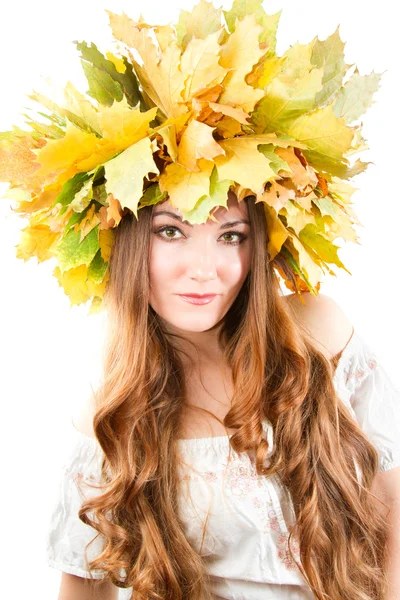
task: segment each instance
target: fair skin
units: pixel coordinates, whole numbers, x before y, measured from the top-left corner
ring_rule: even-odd
[[[231,307],[250,269],[252,248],[250,225],[242,222],[226,228],[226,224],[237,221],[248,221],[247,203],[238,201],[235,195],[228,193],[228,210],[220,206],[213,215],[217,222],[208,219],[206,223],[192,225],[186,221],[176,221],[182,218],[182,213],[166,201],[158,204],[154,207],[149,271],[150,275],[150,305],[166,323],[168,330],[181,336],[195,344],[201,356],[207,360],[219,358],[221,353],[217,341],[218,325]],[[184,302],[178,294],[184,293],[205,294],[214,293],[218,295],[212,303],[200,306]],[[156,234],[157,230],[168,225],[168,230]],[[185,350],[190,351],[190,345],[185,345]],[[172,215],[163,214],[167,211]]]
[[[220,206],[213,215],[216,221],[208,219],[206,223],[192,225],[182,219],[182,213],[167,201],[157,204],[153,210],[152,234],[149,269],[150,281],[150,305],[162,319],[167,332],[178,334],[183,339],[171,338],[176,347],[185,352],[195,361],[193,369],[184,354],[181,355],[186,369],[187,402],[190,407],[201,407],[211,411],[222,420],[228,411],[233,390],[230,372],[224,362],[217,336],[222,320],[235,300],[251,267],[252,241],[246,202],[239,202],[234,194],[228,193],[228,209]],[[183,414],[182,437],[201,437],[226,434],[226,428],[206,414],[188,408]],[[204,294],[213,293],[218,294],[212,303],[202,305],[186,303],[179,295],[184,293]]]

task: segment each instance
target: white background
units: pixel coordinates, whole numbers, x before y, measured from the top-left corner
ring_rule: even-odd
[[[2,269],[0,302],[2,367],[1,372],[2,423],[1,448],[3,481],[2,506],[2,536],[8,553],[2,558],[3,584],[8,598],[40,593],[41,600],[57,599],[60,573],[46,566],[44,547],[49,515],[55,500],[55,488],[72,415],[90,393],[90,381],[97,380],[105,318],[101,315],[88,317],[85,306],[69,308],[69,302],[51,273],[55,263],[50,261],[37,265],[36,258],[25,263],[14,256],[20,228],[28,224],[12,213],[9,200],[0,199],[0,248]],[[331,296],[340,304],[355,326],[372,345],[396,385],[400,389],[398,340],[400,331],[398,289],[398,225],[400,214],[397,180],[398,170],[398,91],[399,67],[391,48],[398,35],[398,21],[393,14],[393,3],[382,0],[372,12],[363,2],[307,0],[300,2],[282,0],[263,3],[270,15],[282,8],[277,50],[281,54],[296,41],[307,43],[316,35],[323,40],[340,24],[341,38],[346,41],[345,62],[357,64],[361,75],[385,71],[373,105],[363,118],[363,131],[370,148],[359,156],[374,163],[367,172],[352,180],[359,189],[353,196],[354,208],[363,226],[357,229],[361,245],[347,244],[338,254],[353,276],[337,269],[338,276],[325,278],[321,292]],[[192,3],[185,0],[126,2],[111,0],[28,1],[12,0],[0,8],[0,131],[11,129],[12,124],[25,125],[19,116],[27,102],[25,95],[40,88],[41,77],[50,76],[62,85],[69,79],[83,92],[87,89],[73,40],[93,42],[103,51],[112,48],[106,8],[114,12],[124,11],[135,20],[142,13],[147,22],[165,23],[176,20],[179,8],[191,9]],[[223,2],[223,8],[230,8],[230,2]]]

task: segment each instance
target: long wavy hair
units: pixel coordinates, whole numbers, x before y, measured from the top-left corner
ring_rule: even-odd
[[[387,584],[385,567],[388,520],[377,507],[379,500],[371,491],[373,479],[378,470],[378,453],[335,393],[333,377],[338,358],[327,359],[284,298],[274,266],[289,273],[279,255],[270,262],[263,203],[256,203],[253,196],[246,199],[254,244],[250,272],[222,324],[218,338],[231,371],[234,390],[229,411],[221,423],[235,432],[230,438],[230,445],[236,452],[255,451],[257,473],[266,477],[275,474],[289,492],[297,520],[290,530],[287,550],[318,600],[375,600],[383,598]],[[95,395],[94,434],[103,451],[100,488],[102,493],[85,500],[79,511],[81,521],[93,527],[104,539],[103,551],[89,565],[89,570],[100,568],[117,588],[133,587],[132,599],[141,600],[210,600],[212,596],[206,559],[187,538],[179,514],[179,437],[186,397],[184,366],[181,355],[158,315],[149,304],[149,280],[148,259],[150,253],[152,205],[140,209],[138,219],[131,213],[126,214],[116,230],[110,266],[110,278],[105,300],[108,313],[108,330],[103,358],[103,376]],[[273,426],[273,452],[267,464],[268,443],[263,434],[262,421],[266,417]],[[296,539],[298,558],[293,555],[291,544]]]

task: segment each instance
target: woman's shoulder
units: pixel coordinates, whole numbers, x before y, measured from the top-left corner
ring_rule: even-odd
[[[298,320],[310,333],[321,350],[329,360],[341,354],[346,347],[353,334],[354,326],[339,303],[329,296],[320,293],[317,297],[308,292],[303,294],[304,304],[298,296],[294,293],[284,297],[287,305]]]

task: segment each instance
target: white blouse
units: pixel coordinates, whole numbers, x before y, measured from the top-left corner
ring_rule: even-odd
[[[180,473],[180,515],[184,523],[188,538],[206,555],[215,598],[234,600],[301,600],[315,598],[286,549],[289,526],[295,519],[291,498],[275,476],[260,476],[256,474],[253,455],[246,453],[238,454],[230,447],[229,436],[222,436],[192,439],[179,439],[178,444],[185,463]],[[385,471],[400,465],[400,392],[394,386],[382,365],[363,337],[355,329],[339,360],[334,377],[334,383],[337,394],[379,452],[379,471]],[[65,572],[88,578],[89,574],[83,553],[85,545],[97,535],[96,530],[78,520],[78,512],[83,500],[78,490],[77,481],[83,487],[84,481],[99,481],[102,451],[97,441],[72,428],[71,444],[59,483],[57,500],[50,519],[46,547],[48,565]],[[92,560],[101,550],[100,535],[88,549],[88,559]],[[269,422],[264,420],[263,428],[269,442],[268,456],[272,452],[273,432]],[[131,596],[132,588],[119,590],[118,600],[128,600]],[[202,525],[209,511],[206,534],[201,547]],[[92,573],[95,578],[102,578],[105,572],[99,570]],[[87,487],[86,497],[100,493]]]

